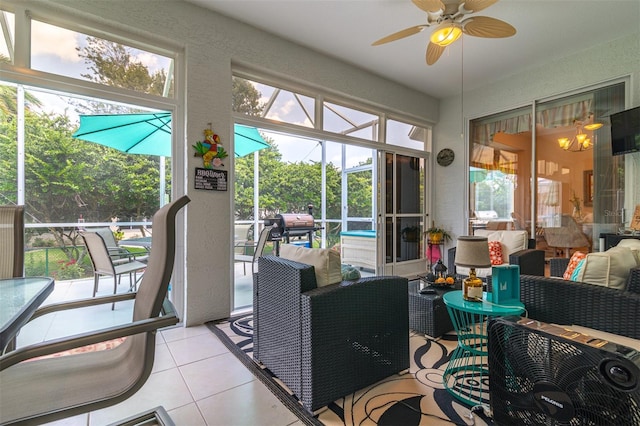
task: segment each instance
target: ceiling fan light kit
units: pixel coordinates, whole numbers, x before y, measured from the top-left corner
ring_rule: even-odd
[[[389,35],[371,44],[375,46],[398,40],[421,32],[424,28],[438,25],[430,37],[430,41],[427,47],[426,59],[427,65],[432,65],[440,58],[446,47],[458,40],[464,34],[475,37],[488,38],[503,38],[513,36],[516,32],[515,28],[509,24],[498,19],[482,16],[469,17],[464,20],[465,16],[482,10],[496,3],[499,0],[444,0],[411,0],[416,6],[426,13],[427,23],[413,26]]]
[[[444,22],[439,25],[437,29],[431,34],[430,41],[440,46],[445,47],[451,44],[461,37],[462,33],[462,30],[459,24],[454,23],[450,22]]]

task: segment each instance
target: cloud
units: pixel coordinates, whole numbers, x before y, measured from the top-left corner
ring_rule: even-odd
[[[53,55],[63,60],[76,63],[81,61],[75,48],[79,45],[79,40],[82,35],[76,32],[57,27],[37,21],[32,21],[32,55]]]

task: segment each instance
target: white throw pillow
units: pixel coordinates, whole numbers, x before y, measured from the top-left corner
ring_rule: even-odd
[[[604,252],[589,253],[586,257],[584,265],[578,275],[577,280],[583,282],[608,287],[619,289],[624,289],[630,269],[636,267],[636,260],[630,248],[616,246]]]
[[[280,246],[280,257],[286,259],[314,266],[314,269],[317,283],[317,287],[320,287],[341,282],[342,280],[340,255],[337,251],[329,249],[311,248],[302,247],[290,244],[285,244]]]

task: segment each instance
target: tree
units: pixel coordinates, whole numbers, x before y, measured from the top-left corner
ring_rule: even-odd
[[[139,61],[135,60],[131,49],[123,45],[107,40],[94,37],[87,37],[87,45],[83,47],[77,47],[78,55],[84,59],[92,73],[81,74],[81,76],[95,82],[114,87],[119,87],[149,94],[162,95],[166,78],[166,75],[163,70],[154,73],[150,73],[148,68]]]

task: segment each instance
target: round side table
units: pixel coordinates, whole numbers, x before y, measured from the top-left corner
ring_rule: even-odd
[[[488,404],[489,400],[488,347],[487,326],[489,317],[520,315],[524,310],[524,305],[519,302],[512,302],[507,305],[496,305],[491,302],[492,294],[484,291],[482,302],[470,302],[463,299],[462,291],[452,291],[443,295],[443,299],[458,337],[458,345],[452,354],[443,376],[443,383],[446,389],[455,397],[465,403],[473,405]]]

